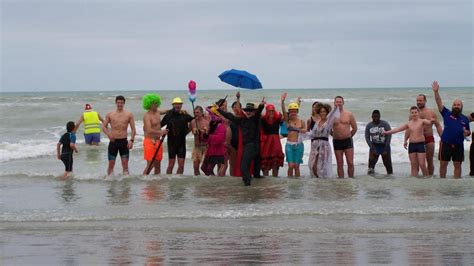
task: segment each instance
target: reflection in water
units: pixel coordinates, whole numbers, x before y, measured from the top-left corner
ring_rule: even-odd
[[[161,242],[158,240],[148,240],[145,242],[146,256],[146,260],[145,265],[162,265],[164,261],[164,258],[163,253],[161,250]]]
[[[132,239],[131,232],[125,231],[118,231],[113,233],[111,241],[113,244],[111,245],[109,257],[109,264],[116,265],[124,265],[133,264],[130,243]]]
[[[199,198],[216,199],[211,203],[219,204],[232,203],[253,203],[274,201],[280,198],[283,194],[283,188],[279,185],[273,185],[269,184],[259,185],[265,182],[265,180],[258,180],[260,183],[254,182],[254,186],[250,187],[245,187],[241,185],[241,181],[237,180],[238,182],[234,184],[233,182],[229,184],[229,181],[233,181],[235,180],[218,177],[214,180],[210,180],[204,183],[197,185],[194,192],[194,196]]]
[[[386,189],[382,188],[383,189],[367,189],[366,192],[366,198],[369,199],[392,199],[393,196],[390,189]]]
[[[313,195],[316,200],[348,200],[355,199],[358,193],[358,187],[354,184],[352,179],[343,179],[345,180],[337,179],[333,180],[327,179],[315,179],[314,186],[314,191]]]
[[[383,264],[387,265],[388,264],[393,264],[392,257],[392,248],[387,242],[385,239],[370,239],[368,242],[368,262],[371,264],[379,265]]]
[[[110,187],[107,191],[108,193],[108,197],[107,201],[109,204],[116,205],[124,205],[129,203],[130,199],[130,194],[131,188],[128,180],[124,180],[116,181],[115,180],[110,183]]]
[[[77,201],[79,198],[78,194],[77,196],[74,189],[74,181],[72,178],[68,178],[70,179],[65,180],[64,184],[62,187],[61,193],[61,197],[65,203],[71,203]]]
[[[165,195],[163,191],[160,189],[160,185],[158,181],[149,181],[151,182],[147,182],[146,186],[143,188],[142,195],[144,199],[148,202],[157,202],[163,199]]]

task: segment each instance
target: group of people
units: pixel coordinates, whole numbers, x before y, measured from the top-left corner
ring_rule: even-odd
[[[167,137],[168,163],[166,174],[172,174],[176,159],[178,160],[177,174],[183,174],[186,154],[186,137],[190,132],[194,137],[194,145],[192,155],[194,175],[214,175],[225,176],[228,169],[231,176],[242,177],[243,183],[247,186],[251,184],[251,179],[269,175],[278,176],[286,155],[288,166],[287,176],[300,176],[300,165],[303,161],[304,141],[311,140],[311,148],[308,166],[312,177],[332,178],[332,153],[334,149],[337,167],[337,177],[344,178],[344,158],[347,165],[347,173],[349,177],[354,177],[354,144],[352,138],[357,132],[355,115],[344,107],[344,98],[340,95],[335,97],[333,105],[317,102],[313,103],[311,116],[306,122],[299,117],[300,100],[286,104],[287,92],[281,96],[281,113],[277,111],[274,104],[266,103],[264,97],[259,104],[248,102],[243,109],[240,100],[240,93],[236,93],[236,100],[231,104],[232,112],[227,111],[227,98],[221,99],[207,107],[196,106],[193,111],[193,116],[182,109],[183,102],[178,96],[172,100],[172,110],[160,110],[161,100],[159,95],[151,93],[143,96],[143,107],[146,111],[143,118],[144,141],[143,139],[144,159],[148,162],[142,174],[148,174],[154,168],[154,174],[160,174],[164,138]],[[408,122],[392,130],[389,123],[381,119],[380,111],[373,109],[371,122],[366,125],[365,138],[369,148],[368,174],[373,174],[375,166],[380,155],[388,175],[393,173],[390,148],[391,134],[406,130],[404,146],[408,149],[412,176],[417,176],[419,171],[425,176],[434,174],[434,154],[435,146],[433,134],[433,124],[441,138],[439,151],[440,167],[439,177],[445,178],[448,162],[453,161],[455,178],[461,177],[461,164],[464,158],[463,140],[470,134],[469,122],[474,120],[474,112],[467,117],[462,114],[462,100],[455,99],[450,112],[443,104],[439,92],[438,82],[433,82],[432,87],[438,109],[444,120],[444,129],[439,122],[436,113],[426,106],[426,96],[421,94],[417,96],[416,105],[410,108],[410,117]],[[112,174],[117,156],[120,152],[123,173],[128,175],[128,164],[129,150],[133,148],[136,132],[133,114],[124,109],[125,99],[122,95],[115,98],[116,110],[109,112],[104,119],[87,104],[84,113],[76,123],[69,121],[67,125],[67,132],[61,138],[57,146],[57,156],[65,165],[65,178],[72,170],[72,157],[73,151],[77,152],[75,132],[83,122],[86,144],[97,145],[100,141],[100,129],[109,137],[108,156],[108,175]],[[283,151],[280,141],[282,124],[287,127],[286,144]],[[474,175],[473,162],[473,150],[471,144],[470,159],[470,175]],[[329,142],[330,134],[333,140],[333,150]],[[132,130],[128,140],[128,127]]]

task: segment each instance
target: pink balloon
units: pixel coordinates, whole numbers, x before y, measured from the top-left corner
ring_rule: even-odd
[[[188,87],[191,92],[194,92],[196,89],[196,82],[192,80],[190,80],[188,84]]]

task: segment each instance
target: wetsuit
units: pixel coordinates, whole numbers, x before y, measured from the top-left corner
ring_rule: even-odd
[[[181,111],[177,112],[173,109],[168,111],[161,121],[161,127],[167,126],[167,128],[169,131],[167,135],[168,151],[168,155],[169,159],[175,159],[176,155],[179,158],[184,159],[186,154],[186,136],[189,132],[189,128],[188,123],[195,119],[190,115]]]
[[[73,150],[70,146],[71,143],[75,144],[76,142],[76,137],[74,133],[72,132],[67,132],[60,137],[59,143],[62,144],[61,153],[60,157],[65,167],[65,171],[67,172],[71,172],[73,168]]]

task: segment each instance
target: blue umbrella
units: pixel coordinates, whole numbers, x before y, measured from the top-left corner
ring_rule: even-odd
[[[219,75],[220,80],[233,86],[242,88],[251,89],[258,89],[262,88],[262,86],[260,82],[256,76],[246,71],[240,70],[233,69],[226,71]]]

